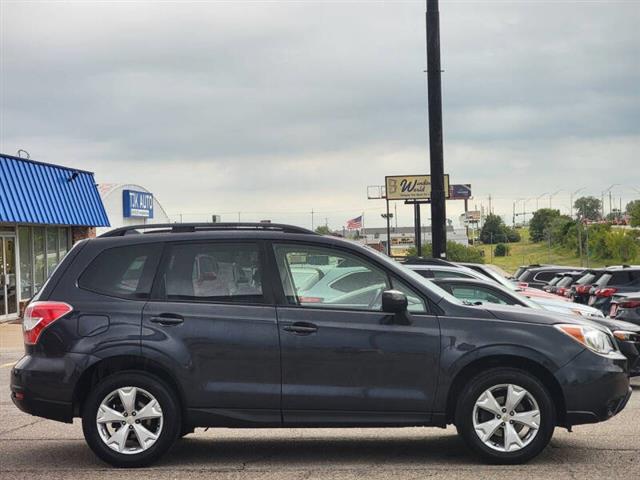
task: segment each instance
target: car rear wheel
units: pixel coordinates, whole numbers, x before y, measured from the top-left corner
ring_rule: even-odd
[[[459,432],[469,447],[484,460],[491,463],[513,464],[526,462],[540,453],[551,439],[555,425],[555,409],[553,401],[546,388],[537,378],[522,370],[509,368],[495,368],[482,373],[473,378],[462,391],[457,404],[455,422]]]
[[[161,381],[152,376],[135,372],[123,372],[106,378],[93,389],[84,405],[82,421],[85,439],[96,455],[111,465],[119,467],[139,467],[151,464],[163,455],[173,444],[181,431],[180,422],[180,412],[176,398],[169,388]]]

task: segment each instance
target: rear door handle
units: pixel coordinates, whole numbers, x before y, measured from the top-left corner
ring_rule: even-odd
[[[317,332],[318,328],[317,326],[311,323],[303,322],[297,322],[290,325],[283,327],[284,331],[293,333],[299,335],[309,335]]]
[[[185,319],[181,315],[165,313],[166,314],[161,314],[157,316],[153,316],[150,318],[150,322],[155,323],[166,326],[177,325],[183,323]]]

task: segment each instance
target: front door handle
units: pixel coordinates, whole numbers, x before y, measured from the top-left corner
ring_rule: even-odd
[[[183,323],[185,319],[181,315],[165,313],[166,314],[161,314],[157,316],[153,316],[150,318],[150,322],[159,324],[165,326],[177,325]]]
[[[309,335],[317,332],[318,328],[315,324],[304,322],[296,322],[292,324],[284,327],[284,331],[293,333],[299,335]]]

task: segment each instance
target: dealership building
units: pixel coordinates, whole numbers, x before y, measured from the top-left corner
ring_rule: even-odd
[[[131,184],[99,184],[98,190],[110,223],[110,227],[98,227],[96,233],[100,235],[111,228],[143,224],[170,223],[169,217],[152,192],[139,185]]]
[[[0,322],[17,318],[25,304],[43,284],[50,274],[74,243],[84,238],[95,236],[95,228],[109,227],[109,220],[97,188],[93,172],[6,155],[0,153]]]

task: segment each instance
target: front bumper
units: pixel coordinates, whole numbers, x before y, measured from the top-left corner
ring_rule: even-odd
[[[75,386],[80,376],[81,370],[80,365],[86,361],[86,355],[70,354],[59,357],[42,357],[26,355],[12,368],[10,384],[12,401],[22,411],[29,414],[49,419],[71,423],[74,415],[73,404],[73,398]]]
[[[596,354],[588,350],[584,351],[557,372],[556,376],[562,388],[565,401],[566,413],[563,426],[569,427],[580,424],[595,423],[607,420],[621,411],[626,405],[631,394],[628,371],[628,360],[620,353],[606,357]]]

